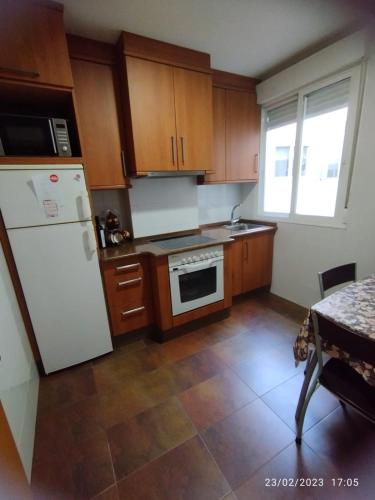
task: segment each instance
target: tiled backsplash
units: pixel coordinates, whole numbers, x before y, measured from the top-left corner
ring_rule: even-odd
[[[96,216],[104,213],[106,209],[111,208],[119,212],[122,225],[127,229],[132,229],[135,238],[186,230],[195,229],[202,225],[229,220],[232,206],[243,201],[243,185],[235,184],[225,184],[197,186],[195,177],[186,177],[174,178],[154,178],[132,179],[132,188],[128,190],[110,190],[93,192],[93,199]]]

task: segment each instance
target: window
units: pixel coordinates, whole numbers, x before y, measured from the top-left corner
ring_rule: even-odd
[[[276,147],[275,173],[275,177],[288,177],[289,163],[290,146],[283,146],[281,147]]]
[[[262,158],[260,184],[260,212],[264,215],[274,217],[280,216],[293,222],[322,223],[342,223],[353,138],[359,85],[359,67],[346,72],[336,77],[303,89],[294,97],[279,105],[265,108],[262,135]]]

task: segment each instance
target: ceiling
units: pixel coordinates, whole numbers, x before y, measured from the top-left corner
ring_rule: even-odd
[[[65,6],[65,23],[68,32],[107,42],[116,42],[121,29],[160,40],[210,53],[212,67],[219,69],[255,77],[267,76],[345,35],[366,18],[366,4],[372,0],[188,0],[60,0]]]

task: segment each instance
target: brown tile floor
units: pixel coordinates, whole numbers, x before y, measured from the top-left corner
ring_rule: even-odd
[[[239,300],[233,307],[230,317],[162,345],[144,339],[122,347],[110,355],[86,364],[42,379],[41,383],[32,480],[35,499],[69,499],[92,498],[104,500],[218,500],[279,499],[374,498],[375,428],[350,410],[344,410],[329,393],[321,389],[314,395],[306,417],[302,447],[296,447],[294,413],[303,378],[302,367],[295,369],[291,347],[304,315],[303,310],[270,294],[259,294]],[[323,478],[325,487],[266,487],[267,478]],[[332,478],[359,478],[359,487],[333,487]]]

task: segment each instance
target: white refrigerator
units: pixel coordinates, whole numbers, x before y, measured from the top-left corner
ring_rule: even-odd
[[[46,374],[98,357],[113,350],[110,333],[98,259],[96,242],[89,201],[82,165],[0,165],[0,207],[35,333]]]

